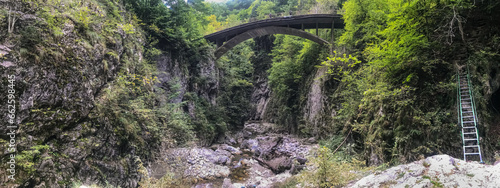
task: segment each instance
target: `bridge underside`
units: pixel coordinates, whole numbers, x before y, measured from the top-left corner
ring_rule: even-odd
[[[315,42],[324,45],[330,44],[325,40],[317,36],[307,32],[298,29],[283,27],[279,27],[271,26],[269,27],[264,27],[250,30],[241,34],[231,38],[230,40],[226,42],[216,50],[215,55],[216,59],[218,59],[228,51],[240,43],[246,40],[266,35],[276,34],[280,34],[291,35],[301,37]]]

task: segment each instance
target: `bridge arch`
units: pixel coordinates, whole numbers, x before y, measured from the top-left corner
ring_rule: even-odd
[[[232,38],[226,42],[215,51],[215,56],[217,60],[235,46],[249,39],[258,37],[266,35],[276,34],[280,34],[291,35],[301,37],[312,41],[322,45],[328,45],[329,43],[325,40],[317,36],[307,32],[297,29],[285,27],[268,26],[270,27],[263,27],[250,30],[247,31]]]
[[[341,15],[335,14],[307,14],[305,15],[299,15],[279,17],[255,21],[239,25],[229,28],[204,36],[207,41],[217,44],[218,49],[216,50],[215,55],[217,59],[219,58],[229,50],[238,44],[248,39],[260,36],[272,34],[284,34],[297,36],[308,39],[321,44],[328,44],[328,42],[318,37],[303,31],[306,29],[316,29],[316,36],[319,29],[331,29],[331,31],[344,28],[344,23]],[[332,33],[332,39],[333,37],[333,31]]]

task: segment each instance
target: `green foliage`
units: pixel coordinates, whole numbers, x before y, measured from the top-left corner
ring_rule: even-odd
[[[217,138],[225,133],[229,129],[226,123],[223,115],[224,113],[220,107],[211,105],[207,100],[199,97],[193,97],[196,106],[196,110],[195,112],[196,116],[193,121],[194,129],[196,133],[198,141],[202,146],[208,146],[214,143]]]
[[[387,13],[387,2],[383,0],[365,1],[359,0],[354,0],[348,1],[344,4],[345,13],[342,17],[346,20],[345,25],[345,33],[341,36],[340,41],[340,45],[347,45],[347,46],[357,50],[363,50],[367,44],[373,43],[379,41],[379,38],[377,33],[386,27]]]
[[[227,28],[242,24],[242,23],[241,19],[240,21],[237,15],[233,14],[232,14],[228,16],[227,17],[224,24],[222,25]]]
[[[206,18],[209,22],[207,28],[206,28],[204,33],[207,34],[209,34],[218,31],[222,29],[222,23],[218,22],[215,15],[211,15],[206,17]]]
[[[313,158],[307,163],[308,169],[301,172],[298,176],[298,180],[301,184],[302,187],[340,187],[345,186],[348,182],[357,178],[355,171],[363,170],[364,162],[359,161],[355,159],[350,163],[343,161],[338,161],[334,159],[334,156],[331,151],[326,147],[320,147],[317,152],[317,156]]]
[[[357,58],[350,55],[347,58],[346,54],[343,54],[343,56],[340,56],[335,50],[333,53],[333,57],[327,57],[327,61],[323,61],[321,64],[322,67],[327,67],[328,69],[327,73],[342,77],[348,76],[349,75],[353,72],[353,68],[358,64],[362,62],[357,59]]]
[[[285,181],[281,182],[275,182],[272,186],[272,188],[295,188],[299,183],[296,177],[294,176],[291,177],[286,179]]]
[[[133,25],[131,24],[124,24],[122,27],[122,28],[125,32],[127,34],[133,34],[135,33],[135,29]]]
[[[143,29],[156,40],[159,40],[159,44],[163,46],[155,46],[156,48],[163,49],[169,48],[180,49],[191,49],[203,44],[202,40],[194,40],[202,37],[202,22],[206,19],[203,10],[201,11],[196,9],[206,9],[206,6],[200,2],[196,1],[189,4],[184,1],[172,0],[166,1],[166,7],[162,0],[125,0],[125,3],[128,10],[132,10],[143,24]]]
[[[274,2],[270,1],[262,1],[258,7],[256,8],[256,12],[258,16],[258,18],[264,18],[270,14],[275,15],[275,13],[274,9],[276,5]]]
[[[253,41],[247,41],[237,46],[230,51],[225,56],[218,60],[218,66],[224,75],[220,82],[220,92],[217,98],[217,103],[222,109],[224,121],[227,123],[229,129],[239,128],[239,127],[243,126],[244,121],[248,119],[250,115],[250,104],[251,94],[253,90],[253,78],[254,68],[251,62],[251,58],[254,54],[251,47],[254,45]]]
[[[21,31],[21,35],[22,37],[20,41],[21,43],[21,47],[28,49],[31,51],[37,50],[36,49],[37,45],[38,45],[43,42],[42,41],[41,36],[36,27],[30,26],[28,26]]]
[[[329,72],[342,79],[342,83],[332,97],[337,101],[342,101],[342,105],[335,119],[338,127],[352,127],[358,138],[364,157],[374,164],[387,161],[405,161],[417,159],[418,155],[438,151],[445,151],[450,154],[455,153],[451,143],[459,142],[459,136],[452,137],[448,135],[456,135],[453,100],[455,85],[452,73],[454,69],[444,55],[448,53],[446,45],[449,45],[449,30],[459,31],[446,23],[452,22],[457,25],[461,24],[460,18],[457,21],[457,7],[463,10],[470,8],[470,4],[460,1],[453,2],[435,1],[430,2],[393,0],[389,1],[376,0],[372,1],[352,0],[344,4],[345,33],[340,37],[340,44],[348,48],[352,56],[361,61],[354,66],[345,66]],[[325,64],[331,67],[332,62],[331,57]],[[448,31],[443,31],[448,26]]]
[[[168,92],[164,91],[160,88],[155,88],[156,92],[153,92],[154,85],[157,81],[156,77],[150,76],[143,76],[144,73],[128,75],[123,74],[119,75],[112,87],[106,89],[103,100],[97,107],[99,117],[113,117],[109,119],[114,123],[114,132],[125,142],[135,141],[139,146],[143,146],[147,141],[143,139],[152,137],[154,141],[163,141],[172,144],[183,144],[193,139],[194,134],[188,117],[181,109],[183,103],[171,103],[170,100],[178,96],[179,84],[174,82]]]
[[[326,49],[321,48],[321,46],[311,41],[291,36],[277,35],[275,42],[275,46],[272,52],[273,60],[272,67],[268,70],[269,76],[269,83],[273,92],[273,99],[269,108],[275,110],[271,116],[275,116],[278,124],[286,126],[292,131],[296,131],[300,120],[297,116],[300,112],[301,105],[305,102],[305,95],[307,94],[309,83],[307,79],[316,70],[315,65],[318,65],[323,57]],[[308,127],[304,127],[305,132]]]
[[[16,164],[24,170],[22,171],[27,172],[28,176],[33,174],[36,170],[36,168],[35,164],[36,164],[41,161],[46,160],[41,158],[40,159],[40,155],[47,151],[48,151],[49,147],[48,145],[36,145],[31,147],[29,148],[31,149],[22,151],[21,154],[17,154],[15,157],[16,161]]]
[[[82,7],[77,13],[76,17],[78,21],[82,24],[84,29],[88,29],[89,25],[90,21],[91,23],[90,16],[90,9],[89,11],[88,7]]]

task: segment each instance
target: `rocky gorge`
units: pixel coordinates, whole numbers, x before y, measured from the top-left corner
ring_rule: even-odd
[[[0,92],[0,115],[3,121],[16,126],[0,126],[0,187],[52,188],[99,187],[113,188],[216,187],[412,187],[494,187],[498,184],[500,136],[500,56],[499,1],[487,0],[479,2],[456,1],[314,0],[308,1],[228,0],[225,4],[198,0],[0,0]],[[279,34],[257,37],[239,44],[218,59],[213,57],[218,45],[203,39],[209,33],[246,23],[254,15],[263,19],[274,12],[292,10],[314,15],[323,10],[342,13],[345,29],[319,30],[316,35],[333,43],[329,48],[299,37]],[[477,104],[478,136],[486,165],[462,161],[460,126],[457,122],[457,67],[468,68],[471,86],[470,92]],[[15,160],[15,179],[7,179],[10,165]]]
[[[298,138],[287,133],[273,124],[253,121],[255,122],[247,122],[242,130],[227,134],[210,147],[173,148],[162,152],[162,161],[150,167],[150,173],[155,177],[160,178],[165,175],[165,172],[175,172],[177,175],[187,179],[191,179],[197,184],[192,187],[200,188],[209,187],[272,187],[275,183],[284,181],[304,168],[308,157],[314,149],[317,149],[318,145],[315,139]]]

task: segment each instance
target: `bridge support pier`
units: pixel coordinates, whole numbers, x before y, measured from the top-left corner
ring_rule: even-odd
[[[316,23],[316,36],[320,36],[318,34],[318,23]]]
[[[333,55],[334,45],[334,21],[332,21],[331,34],[331,42],[330,49],[331,47],[330,51],[330,54]]]
[[[221,39],[217,39],[216,42],[216,44],[218,48],[222,46],[223,45],[223,41]]]

